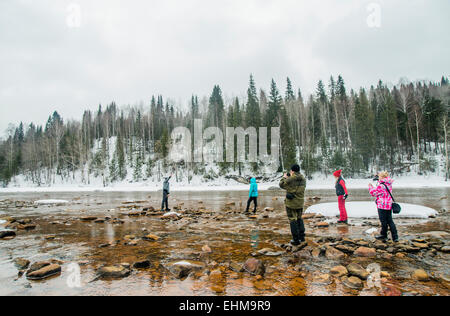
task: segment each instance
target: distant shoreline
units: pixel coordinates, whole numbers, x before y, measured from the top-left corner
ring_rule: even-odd
[[[162,191],[161,185],[157,185],[153,183],[146,185],[142,184],[137,184],[121,185],[105,187],[95,186],[64,186],[42,187],[18,187],[0,188],[0,197],[5,194],[14,193],[51,193],[74,192],[158,192]],[[182,184],[172,183],[171,190],[173,193],[180,192],[219,191],[248,191],[249,185],[243,184],[232,184],[228,185],[222,184],[187,184]],[[450,182],[440,181],[414,181],[418,179],[408,181],[404,178],[394,182],[394,189],[424,189],[428,188],[443,189],[450,188]],[[307,186],[307,191],[316,190],[334,190],[333,182],[328,179],[325,181],[312,180]],[[349,190],[355,190],[366,189],[370,181],[366,179],[350,179],[346,181]],[[273,188],[278,187],[278,183],[265,183],[259,184],[259,191],[267,191],[276,190]]]

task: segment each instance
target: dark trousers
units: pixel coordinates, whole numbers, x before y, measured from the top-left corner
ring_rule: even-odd
[[[169,209],[168,204],[168,195],[167,191],[164,191],[163,194],[163,198],[162,202],[161,209],[164,210],[164,205],[166,210],[168,210]]]
[[[398,239],[398,234],[395,223],[393,221],[392,215],[392,211],[390,210],[386,210],[378,209],[379,218],[381,223],[382,228],[381,231],[380,235],[386,238],[387,238],[388,234],[388,228],[390,229],[392,236],[393,240]]]
[[[286,210],[288,218],[290,223],[291,231],[294,241],[299,241],[297,240],[304,241],[305,239],[305,228],[303,218],[302,220],[303,209],[293,209],[286,207]]]
[[[257,206],[257,197],[250,197],[248,200],[247,205],[246,212],[248,212],[252,201],[254,202],[254,211],[256,214]]]

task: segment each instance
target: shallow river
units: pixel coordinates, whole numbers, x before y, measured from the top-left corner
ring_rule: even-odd
[[[35,230],[18,232],[16,238],[9,240],[0,240],[0,295],[337,295],[380,295],[376,289],[350,290],[337,281],[327,285],[314,282],[318,274],[329,272],[330,268],[338,264],[346,264],[345,260],[333,262],[324,258],[306,261],[300,264],[290,262],[291,254],[287,253],[277,257],[262,257],[266,265],[266,276],[261,279],[246,273],[234,272],[227,268],[230,263],[242,264],[258,250],[268,248],[281,251],[275,246],[289,241],[290,237],[281,191],[265,191],[260,193],[258,218],[250,218],[243,214],[248,192],[212,192],[173,192],[170,198],[170,206],[179,205],[181,209],[203,209],[205,214],[201,216],[189,215],[177,221],[162,220],[157,216],[131,217],[127,215],[131,210],[130,205],[136,205],[138,210],[150,205],[159,210],[161,193],[135,192],[37,193],[0,194],[0,200],[10,200],[0,207],[0,219],[9,216],[15,219],[29,219],[38,226]],[[433,259],[392,261],[379,260],[379,264],[393,276],[391,282],[406,294],[426,294],[449,295],[446,285],[434,280],[422,283],[411,281],[407,276],[414,268],[423,268],[430,272],[448,275],[449,271],[447,257]],[[399,189],[394,192],[399,202],[423,205],[438,210],[449,208],[449,200],[442,198],[450,195],[450,188],[434,188],[430,189]],[[32,262],[55,259],[63,262],[61,275],[40,282],[28,281],[24,276],[19,278],[13,260],[22,257]],[[333,236],[374,239],[363,232],[368,229],[363,223],[378,224],[375,219],[354,219],[351,226],[340,226],[332,225],[326,229],[307,228],[308,237]],[[448,216],[427,220],[399,219],[397,223],[403,238],[428,231],[445,231],[450,233]],[[150,268],[142,270],[133,270],[131,276],[118,280],[95,280],[95,273],[100,266],[135,262],[149,258],[152,264]],[[205,269],[180,280],[166,269],[167,265],[182,260],[199,261],[206,265]],[[32,202],[44,199],[68,200],[68,205],[29,207],[15,207],[11,201]],[[333,190],[314,190],[306,192],[308,197],[321,197],[320,203],[336,201]],[[79,221],[84,216],[120,218],[124,223],[97,223]],[[370,201],[366,190],[352,190],[351,201]],[[80,267],[81,287],[72,287],[69,281],[76,272],[70,263],[76,263],[75,267]],[[150,233],[161,237],[157,242],[144,241],[140,238]],[[129,234],[136,237],[136,245],[128,245],[124,241]],[[267,217],[259,216],[265,207],[275,208]],[[208,275],[207,271],[219,269],[223,273],[218,277]],[[228,211],[224,210],[225,203],[236,202]],[[201,251],[206,244],[213,252],[206,254]],[[52,234],[55,239],[45,239]]]

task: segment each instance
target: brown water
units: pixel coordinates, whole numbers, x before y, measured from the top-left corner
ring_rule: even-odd
[[[226,268],[230,262],[241,264],[255,251],[265,248],[281,251],[275,245],[288,242],[290,238],[281,191],[263,191],[258,200],[260,209],[271,206],[277,211],[270,213],[269,218],[250,219],[242,213],[246,204],[247,192],[173,192],[170,201],[171,206],[183,203],[182,208],[195,209],[204,206],[206,214],[184,216],[180,221],[164,221],[157,217],[144,216],[136,217],[127,217],[128,210],[122,209],[124,201],[148,201],[137,205],[160,207],[160,193],[128,192],[119,193],[91,192],[0,194],[0,200],[33,201],[43,199],[60,199],[69,201],[69,205],[22,208],[7,207],[0,210],[0,217],[7,215],[19,219],[30,219],[38,225],[36,230],[28,232],[20,231],[17,237],[11,240],[0,240],[0,295],[341,295],[379,295],[376,289],[357,291],[346,288],[337,280],[328,286],[316,282],[317,275],[329,272],[330,267],[344,262],[331,262],[323,257],[298,264],[288,262],[292,255],[287,253],[279,257],[262,257],[268,271],[262,280],[245,273],[237,273]],[[420,283],[410,281],[406,276],[416,268],[425,268],[429,271],[448,275],[449,269],[446,257],[434,259],[377,261],[383,269],[395,276],[389,281],[404,292],[449,295],[446,286],[436,281]],[[17,279],[17,271],[12,260],[20,256],[33,262],[50,259],[57,259],[64,262],[61,275],[41,282],[30,282],[24,277]],[[437,189],[395,190],[398,201],[427,206],[437,210],[448,207],[449,200],[440,198],[450,195],[450,188]],[[134,270],[130,277],[119,280],[89,282],[95,279],[95,273],[99,266],[133,262],[148,259],[152,262],[152,268],[144,270]],[[178,280],[165,268],[167,264],[180,260],[192,260],[204,262],[209,270],[220,269],[222,273],[221,277],[210,277],[205,271],[192,274],[184,280]],[[429,231],[450,231],[448,217],[440,217],[432,221],[404,219],[397,221],[402,236]],[[368,228],[360,225],[364,221],[376,224],[376,220],[359,220],[353,220],[356,226],[345,227],[333,226],[324,230],[307,228],[309,237],[320,236],[340,236],[353,238],[366,237],[362,232]],[[69,263],[81,263],[82,288],[72,288],[67,285]],[[90,216],[119,218],[123,220],[123,224],[80,222],[79,217]],[[336,198],[332,190],[307,191],[307,196],[321,196],[321,202],[333,202]],[[352,190],[352,201],[363,201],[368,199],[366,190]],[[136,235],[138,243],[134,246],[125,245],[123,241],[126,235]],[[158,235],[161,239],[156,242],[143,241],[139,238],[150,233]],[[224,204],[235,201],[236,205],[231,212],[223,211]],[[207,244],[212,250],[212,254],[203,254],[201,248]],[[45,240],[46,235],[56,235],[56,240]],[[98,246],[110,243],[110,247],[102,248]],[[373,261],[361,261],[366,264]]]

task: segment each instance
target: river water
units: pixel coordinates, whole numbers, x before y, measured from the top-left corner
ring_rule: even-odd
[[[128,217],[129,205],[136,205],[138,210],[150,205],[158,209],[160,205],[160,193],[136,192],[101,192],[21,193],[1,194],[0,220],[8,216],[17,219],[29,219],[38,226],[35,230],[18,232],[17,237],[11,240],[0,240],[0,295],[342,295],[380,295],[375,289],[350,290],[337,281],[327,285],[315,282],[316,275],[328,272],[332,266],[346,262],[331,262],[325,259],[303,262],[301,272],[298,264],[291,264],[288,253],[278,257],[263,257],[267,271],[263,280],[245,273],[236,273],[227,268],[230,263],[241,264],[259,249],[268,248],[280,251],[275,245],[288,242],[291,238],[283,205],[283,191],[260,191],[258,219],[250,218],[243,214],[248,193],[239,191],[173,192],[170,198],[170,206],[179,205],[181,209],[204,210],[204,215],[188,215],[177,221],[165,221],[156,216]],[[405,262],[399,267],[397,262],[379,262],[382,267],[394,276],[392,281],[405,293],[449,295],[447,288],[439,282],[418,283],[410,281],[405,277],[413,268],[425,268],[429,271],[448,275],[448,261],[441,259]],[[448,209],[450,188],[398,189],[394,193],[399,202],[422,205],[438,210]],[[61,275],[40,282],[28,281],[25,277],[17,278],[17,271],[12,260],[22,257],[32,262],[53,259],[63,261]],[[149,258],[152,264],[148,270],[134,270],[130,277],[118,280],[95,280],[95,273],[100,266],[135,262]],[[448,216],[429,220],[398,219],[397,223],[401,234],[407,238],[412,233],[418,234],[428,231],[450,231]],[[354,226],[330,226],[326,231],[307,227],[308,239],[320,236],[336,236],[354,238],[374,238],[364,235],[363,221],[377,225],[377,220],[354,219]],[[167,265],[180,260],[200,261],[207,266],[204,270],[190,275],[182,280],[177,279],[166,269]],[[48,206],[15,206],[14,201],[32,202],[47,199],[67,200],[69,204]],[[320,202],[332,202],[336,200],[334,190],[307,190],[307,197],[321,197]],[[97,223],[79,221],[84,216],[120,218],[124,223]],[[351,201],[370,201],[366,190],[351,190]],[[74,287],[70,281],[77,272],[77,266],[80,270],[81,287]],[[141,237],[150,233],[162,238],[155,242],[143,241]],[[127,235],[136,235],[136,245],[127,245],[124,241]],[[265,206],[276,209],[265,217],[260,216]],[[207,270],[221,270],[220,277],[208,275]],[[205,255],[201,248],[207,244],[213,252]],[[225,204],[235,202],[234,206],[224,209]]]

